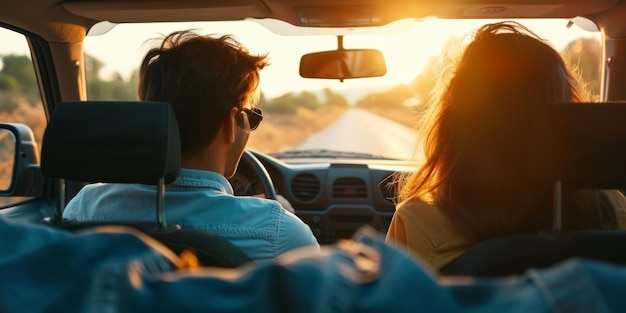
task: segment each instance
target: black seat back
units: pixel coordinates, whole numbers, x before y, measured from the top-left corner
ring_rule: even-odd
[[[581,257],[622,264],[626,264],[626,231],[622,230],[582,230],[563,232],[561,226],[562,216],[568,214],[568,207],[562,207],[561,193],[565,190],[580,188],[595,189],[626,189],[626,107],[626,103],[562,103],[550,106],[534,126],[534,136],[531,140],[532,151],[529,156],[530,168],[535,169],[538,179],[545,179],[554,182],[555,190],[554,227],[552,231],[534,235],[513,235],[489,239],[474,245],[446,269],[446,275],[496,276],[521,273],[529,268],[549,266],[571,257]]]
[[[60,103],[52,113],[45,132],[42,145],[41,168],[43,175],[56,179],[57,210],[55,216],[45,220],[48,224],[70,230],[77,230],[106,225],[117,225],[133,227],[155,238],[177,253],[187,250],[195,252],[201,264],[208,266],[235,267],[251,261],[246,255],[228,241],[213,234],[193,229],[182,228],[178,225],[166,223],[163,206],[164,202],[165,185],[175,181],[180,174],[181,151],[178,127],[175,116],[169,105],[162,102],[111,101],[74,101]],[[62,215],[65,203],[64,194],[65,180],[87,182],[138,183],[158,186],[155,195],[155,223],[125,221],[78,221],[62,219]]]
[[[626,230],[579,230],[565,233],[559,236],[552,233],[544,233],[536,235],[511,235],[489,239],[479,243],[469,249],[448,268],[445,274],[450,275],[466,275],[491,277],[517,274],[521,274],[531,268],[541,268],[551,266],[568,258],[577,257],[597,260],[619,264],[626,264],[626,250],[624,246],[626,242]]]
[[[161,178],[165,178],[165,183],[169,184],[179,177],[181,156],[177,122],[173,113],[166,103],[152,102],[87,101],[60,103],[52,113],[44,134],[42,145],[41,168],[45,176],[87,182],[138,183],[156,185]]]

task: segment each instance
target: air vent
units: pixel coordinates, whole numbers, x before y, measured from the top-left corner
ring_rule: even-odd
[[[301,201],[310,201],[314,199],[319,195],[321,188],[319,179],[314,175],[306,173],[308,174],[300,174],[295,177],[294,178],[291,183],[291,189],[293,196],[297,199]]]
[[[367,188],[365,183],[362,179],[355,177],[346,177],[338,179],[334,182],[333,189],[333,197],[338,198],[367,198]]]

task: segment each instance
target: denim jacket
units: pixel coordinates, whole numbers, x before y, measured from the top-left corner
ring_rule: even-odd
[[[296,216],[286,210],[276,201],[253,197],[244,197],[234,196],[230,183],[220,174],[213,172],[188,169],[182,169],[178,180],[167,186],[165,194],[165,212],[166,222],[179,224],[184,227],[197,229],[214,233],[230,241],[255,261],[267,261],[282,253],[295,248],[306,247],[320,248],[310,228]],[[156,221],[156,187],[137,184],[93,184],[85,187],[69,202],[64,212],[64,217],[80,220],[129,220]]]
[[[575,259],[545,270],[532,270],[521,276],[495,279],[446,278],[438,277],[399,249],[385,242],[383,238],[370,229],[359,231],[354,240],[347,240],[321,250],[305,249],[288,252],[268,263],[235,269],[191,268],[162,246],[140,234],[120,228],[105,228],[74,234],[37,225],[15,224],[0,219],[0,293],[0,311],[5,312],[300,312],[571,312],[623,312],[626,307],[626,267]]]

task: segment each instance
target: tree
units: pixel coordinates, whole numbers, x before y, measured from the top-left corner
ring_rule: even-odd
[[[100,80],[100,73],[103,67],[104,67],[104,63],[99,60],[91,55],[85,54],[84,60],[85,64],[86,80],[89,81],[93,81]]]
[[[39,102],[41,98],[38,85],[35,74],[33,64],[29,56],[25,55],[16,55],[12,54],[10,55],[2,56],[2,69],[0,72],[0,90],[7,92],[14,92],[23,95],[32,106]]]
[[[348,102],[345,97],[341,94],[334,92],[332,89],[328,88],[324,88],[323,91],[326,100],[324,104],[326,106],[335,106],[344,108],[348,107]]]
[[[405,105],[407,101],[415,96],[415,91],[407,85],[401,84],[381,92],[371,93],[360,99],[356,103],[357,107],[368,108],[381,107],[385,108],[394,107],[401,107]]]
[[[316,110],[320,107],[320,103],[318,98],[313,92],[307,91],[303,91],[296,97],[297,106],[307,108],[311,110]]]
[[[18,81],[14,77],[0,73],[0,90],[5,91],[19,91],[20,87],[20,85]]]
[[[297,98],[291,93],[285,93],[279,97],[267,100],[268,101],[259,102],[259,107],[268,112],[277,113],[296,113],[298,105],[297,102]]]
[[[113,73],[108,80],[103,80],[99,74],[104,66],[102,62],[92,56],[86,55],[85,58],[87,89],[88,98],[94,100],[137,100],[138,76],[137,70],[134,71],[128,81],[123,78],[119,73]]]

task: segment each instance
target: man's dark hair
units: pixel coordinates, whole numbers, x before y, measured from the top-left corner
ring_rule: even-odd
[[[176,115],[180,130],[182,150],[183,156],[195,154],[204,148],[216,137],[218,129],[233,107],[241,108],[252,96],[259,84],[259,71],[267,65],[267,55],[253,55],[240,43],[230,35],[224,35],[220,37],[204,36],[191,31],[179,31],[166,36],[159,47],[151,49],[143,59],[140,70],[139,99],[147,101],[162,101],[170,103]]]

